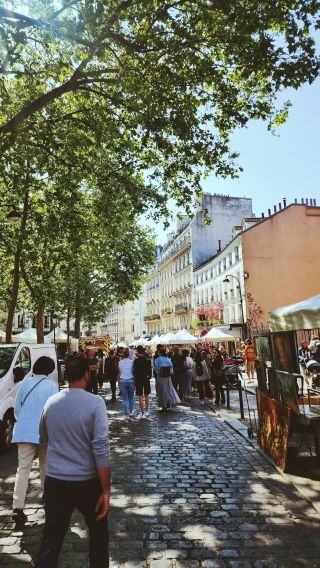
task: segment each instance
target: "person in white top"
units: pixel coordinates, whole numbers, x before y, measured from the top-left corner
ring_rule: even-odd
[[[133,418],[134,395],[134,391],[135,385],[133,375],[133,365],[134,361],[129,358],[129,350],[125,349],[123,353],[123,358],[119,362],[119,384],[121,395],[123,399],[123,404],[125,416],[129,419]]]
[[[55,362],[50,357],[42,356],[34,363],[33,370],[33,376],[23,379],[18,390],[15,405],[15,415],[16,421],[13,433],[13,443],[18,443],[18,465],[13,496],[13,508],[12,517],[15,522],[27,522],[27,517],[23,510],[24,508],[29,476],[36,453],[39,457],[40,479],[43,486],[45,474],[46,445],[40,445],[39,436],[39,426],[41,414],[44,406],[49,397],[58,392],[58,386],[53,380],[48,379],[48,375],[55,369]]]

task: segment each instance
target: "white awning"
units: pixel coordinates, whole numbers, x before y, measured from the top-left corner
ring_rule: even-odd
[[[49,342],[47,341],[58,343],[67,343],[68,339],[67,335],[60,327],[56,327],[54,331],[52,331],[45,336],[45,342]]]
[[[300,330],[310,330],[320,328],[320,295],[317,295],[296,303],[272,310],[269,314],[269,327],[271,332],[293,331]]]

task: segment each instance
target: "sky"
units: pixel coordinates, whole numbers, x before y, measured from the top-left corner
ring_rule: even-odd
[[[267,130],[267,123],[260,121],[253,121],[249,123],[248,127],[237,130],[233,135],[231,141],[231,150],[239,152],[238,164],[242,166],[244,170],[236,180],[229,179],[225,180],[217,179],[213,174],[202,182],[203,191],[211,193],[221,193],[226,195],[252,198],[253,211],[259,218],[262,212],[268,215],[268,209],[281,202],[283,198],[287,198],[287,204],[294,202],[295,197],[300,203],[302,198],[314,198],[320,206],[320,78],[314,84],[301,86],[297,91],[289,90],[281,95],[280,101],[290,99],[292,105],[289,110],[289,116],[285,124],[276,129],[276,136]],[[158,243],[163,244],[166,240],[166,233],[159,224],[155,229]],[[173,207],[173,214],[177,211]]]

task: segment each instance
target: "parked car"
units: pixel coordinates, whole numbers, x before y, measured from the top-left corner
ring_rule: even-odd
[[[47,356],[52,358],[55,363],[55,370],[48,376],[58,384],[58,373],[56,352],[55,345],[47,344],[22,344],[8,344],[0,345],[0,452],[4,452],[10,449],[14,422],[14,410],[16,394],[18,389],[19,383],[27,377],[32,376],[32,369],[35,362],[40,356]]]

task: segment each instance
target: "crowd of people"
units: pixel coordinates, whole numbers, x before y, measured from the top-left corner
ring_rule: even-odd
[[[160,411],[164,412],[181,403],[188,404],[197,394],[202,405],[206,399],[212,400],[215,393],[215,404],[225,404],[223,369],[226,359],[226,352],[216,347],[204,349],[202,344],[190,349],[175,346],[170,350],[159,344],[153,356],[144,347],[111,349],[106,356],[102,350],[91,347],[74,352],[68,350],[65,355],[65,376],[68,382],[68,388],[58,389],[58,385],[48,378],[55,368],[55,362],[48,357],[40,357],[33,366],[33,374],[20,383],[16,399],[13,441],[18,445],[18,465],[13,496],[13,506],[12,517],[15,522],[24,523],[28,520],[24,510],[29,477],[35,455],[39,456],[40,478],[44,490],[42,497],[45,509],[45,523],[35,568],[55,568],[58,564],[58,559],[73,510],[77,508],[84,516],[89,530],[89,558],[91,568],[108,567],[108,532],[107,517],[109,509],[111,468],[109,458],[108,419],[104,397],[96,396],[106,380],[110,385],[111,397],[107,404],[112,406],[120,395],[122,399],[125,419],[129,421],[134,419],[135,395],[139,404],[139,419],[148,418],[150,413],[151,378],[154,378],[157,403]]]

